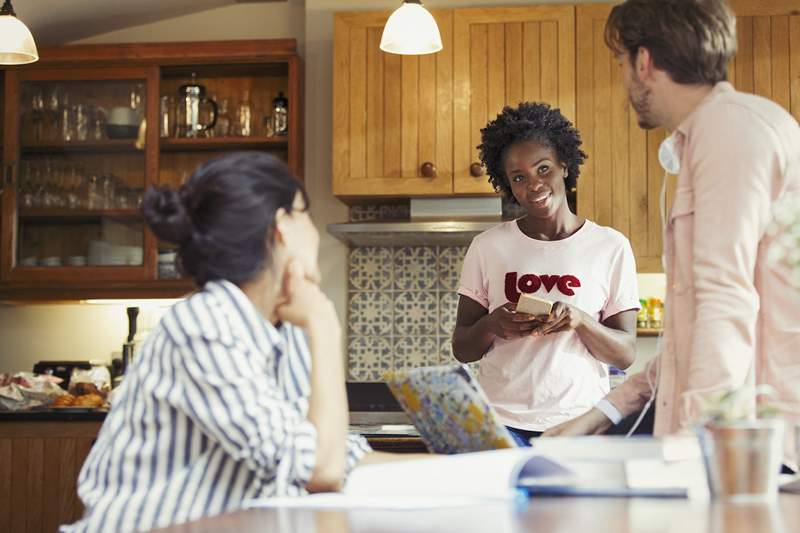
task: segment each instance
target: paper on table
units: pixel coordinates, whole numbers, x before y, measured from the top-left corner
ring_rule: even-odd
[[[361,495],[355,496],[343,493],[323,493],[300,497],[283,497],[246,500],[243,508],[268,508],[272,507],[316,509],[324,510],[329,509],[359,509],[392,511],[421,510],[479,505],[487,500],[461,497],[449,497],[441,496],[430,498],[407,496],[400,498],[388,498],[384,496],[367,496]]]
[[[483,499],[514,499],[517,495],[516,484],[520,471],[528,460],[538,455],[530,449],[518,448],[452,455],[433,456],[425,459],[376,464],[356,468],[349,476],[344,492],[352,496],[431,497],[445,497]]]
[[[319,494],[298,498],[274,498],[258,500],[250,500],[245,504],[254,507],[299,507],[323,509],[357,508],[366,509],[428,509],[445,507],[473,505],[490,502],[510,502],[521,495],[516,486],[521,470],[529,468],[533,459],[541,460],[543,467],[552,469],[555,464],[527,449],[505,449],[500,450],[454,455],[443,455],[427,458],[361,466],[352,471],[342,493]]]

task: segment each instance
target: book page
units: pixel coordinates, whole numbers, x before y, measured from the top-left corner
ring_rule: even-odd
[[[442,456],[433,456],[425,459],[359,466],[350,474],[344,492],[350,496],[433,497],[459,497],[483,499],[511,499],[517,496],[516,485],[516,476],[526,461],[536,454],[530,449],[507,449],[492,451]]]

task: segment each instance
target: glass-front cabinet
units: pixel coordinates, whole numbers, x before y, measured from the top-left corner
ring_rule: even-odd
[[[86,280],[86,275],[105,280],[141,279],[145,277],[145,231],[139,208],[146,185],[155,181],[153,176],[147,176],[147,144],[145,108],[149,87],[146,68],[107,69],[78,72],[67,70],[18,71],[12,78],[11,92],[18,96],[13,122],[16,144],[10,143],[14,192],[5,201],[13,231],[4,231],[4,249],[11,252],[3,257],[4,268],[10,280]]]
[[[179,187],[204,160],[236,150],[266,150],[287,162],[297,176],[302,178],[302,63],[296,54],[294,40],[271,41],[232,41],[219,43],[106,45],[40,49],[42,60],[31,66],[0,71],[0,116],[4,117],[0,135],[2,166],[0,225],[0,300],[178,296],[194,288],[189,280],[181,279],[174,245],[158,241],[146,227],[139,208],[147,187],[160,185]]]

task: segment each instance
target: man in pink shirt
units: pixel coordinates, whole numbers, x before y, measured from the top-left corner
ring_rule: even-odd
[[[726,80],[727,64],[736,51],[735,19],[724,0],[628,0],[613,9],[606,25],[606,42],[619,58],[623,82],[642,129],[663,127],[672,132],[660,149],[659,158],[666,171],[678,175],[675,197],[664,228],[664,254],[667,283],[665,326],[661,352],[645,371],[630,378],[584,415],[550,429],[545,435],[597,434],[605,431],[619,419],[655,405],[654,435],[690,430],[700,417],[703,399],[724,391],[768,383],[776,392],[775,401],[788,421],[785,464],[796,469],[793,425],[800,422],[800,288],[792,285],[789,266],[766,259],[774,237],[767,231],[776,205],[785,201],[800,205],[800,126],[787,111],[767,99],[736,91]]]

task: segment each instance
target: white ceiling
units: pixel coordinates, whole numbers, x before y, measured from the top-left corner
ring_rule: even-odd
[[[13,7],[19,18],[31,29],[37,44],[62,44],[115,30],[238,3],[251,3],[276,0],[12,0]]]

